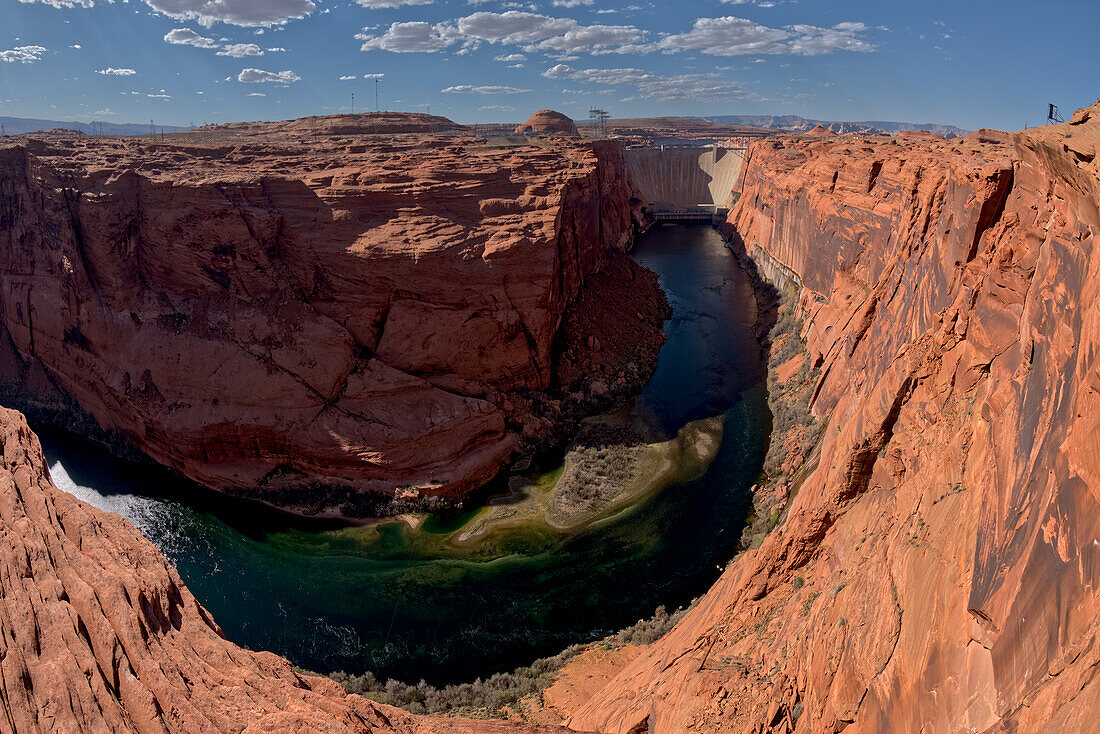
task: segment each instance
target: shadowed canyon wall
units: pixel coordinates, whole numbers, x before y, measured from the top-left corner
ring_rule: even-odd
[[[822,367],[812,407],[828,420],[819,465],[791,501],[782,524],[755,550],[745,552],[671,634],[644,650],[593,694],[558,709],[574,728],[612,732],[653,725],[655,731],[787,732],[1092,732],[1100,718],[1100,327],[1095,306],[1100,284],[1100,160],[1099,106],[1079,111],[1070,123],[1007,134],[984,130],[951,142],[925,132],[873,137],[786,137],[753,143],[740,200],[728,217],[735,245],[786,268],[801,280],[808,354]]]
[[[41,448],[20,413],[0,408],[0,685],[0,733],[17,734],[44,732],[153,732],[267,734],[274,732],[425,734],[432,732],[547,732],[560,730],[456,719],[429,720],[349,694],[332,680],[299,674],[288,662],[270,653],[245,650],[229,642],[154,546],[118,515],[97,510],[54,487],[47,476]]]
[[[660,345],[664,308],[655,279],[623,255],[641,218],[641,202],[628,180],[620,146],[606,141],[492,149],[469,139],[425,136],[343,137],[345,116],[200,131],[171,140],[54,138],[7,141],[0,149],[0,374],[15,405],[69,421],[75,405],[107,432],[203,484],[310,511],[329,510],[357,492],[371,491],[408,498],[459,495],[491,478],[505,462],[544,444],[593,398],[589,383],[600,382],[600,394],[624,393],[644,382]],[[588,282],[597,285],[587,304],[626,288],[643,297],[605,329],[631,336],[629,348],[602,360],[584,345],[604,334],[561,334],[562,319]],[[586,358],[585,380],[561,385],[559,367]]]

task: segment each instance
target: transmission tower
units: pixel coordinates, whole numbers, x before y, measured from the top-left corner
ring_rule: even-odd
[[[1051,103],[1048,106],[1047,124],[1053,124],[1064,122],[1058,108],[1055,104]]]
[[[375,112],[380,112],[379,99],[379,95],[380,79],[376,78],[374,79],[375,85]]]
[[[607,136],[607,122],[610,118],[610,114],[604,110],[593,107],[590,111],[590,119],[596,137],[602,138]]]

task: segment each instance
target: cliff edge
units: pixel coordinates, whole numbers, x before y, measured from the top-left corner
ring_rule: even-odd
[[[296,138],[281,124],[247,126],[248,134],[207,130],[161,139],[15,139],[0,147],[0,379],[6,404],[67,425],[82,417],[109,440],[131,447],[207,486],[310,512],[355,512],[354,500],[366,493],[409,499],[455,498],[490,479],[506,462],[545,445],[593,402],[592,382],[601,382],[601,395],[624,394],[644,383],[655,361],[667,308],[654,277],[624,255],[641,220],[642,201],[629,182],[621,149],[615,143],[548,141],[544,145],[491,148],[470,139],[430,135]],[[587,383],[560,384],[559,366],[579,360],[587,339],[607,340],[604,333],[561,334],[561,324],[589,286],[614,299],[633,292],[641,304],[618,323],[597,323],[599,329],[633,334],[627,350],[587,360]]]
[[[728,217],[735,244],[766,267],[782,266],[800,280],[807,347],[821,370],[812,409],[828,420],[818,465],[787,507],[785,518],[758,549],[743,553],[669,635],[626,659],[585,697],[546,694],[572,727],[602,731],[823,732],[1087,732],[1100,720],[1100,326],[1094,304],[1100,287],[1100,103],[1077,112],[1069,123],[1009,133],[982,131],[950,141],[926,132],[887,136],[783,137],[754,142],[743,175],[743,195]],[[582,661],[558,685],[559,692],[588,674]]]

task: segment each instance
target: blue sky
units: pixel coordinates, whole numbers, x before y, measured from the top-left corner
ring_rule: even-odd
[[[550,107],[582,120],[593,105],[620,117],[668,115],[791,114],[830,120],[896,120],[1013,129],[1040,122],[1049,100],[1069,111],[1100,97],[1100,0],[923,1],[679,0],[673,3],[589,0],[500,1],[481,0],[0,0],[0,116],[177,124],[287,118],[347,111],[354,91],[359,112],[374,107],[375,78],[380,79],[381,109],[434,112],[462,122],[523,120],[533,110]]]

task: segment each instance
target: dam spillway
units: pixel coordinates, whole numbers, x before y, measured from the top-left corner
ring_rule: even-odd
[[[627,164],[635,184],[651,204],[658,221],[706,221],[723,214],[730,204],[744,161],[745,149],[719,146],[701,147],[660,147],[631,148],[626,151]]]

